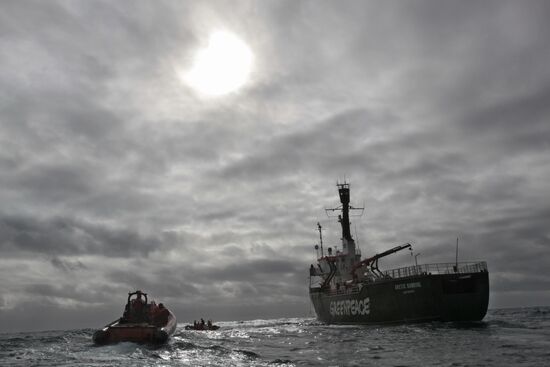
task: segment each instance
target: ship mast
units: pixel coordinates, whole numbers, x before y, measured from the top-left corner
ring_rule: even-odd
[[[349,206],[350,199],[349,184],[343,183],[345,184],[337,184],[339,190],[339,194],[340,200],[342,204],[342,216],[339,216],[339,222],[341,223],[343,240],[350,242],[354,242],[351,236],[350,226],[349,219],[349,214],[350,204]]]
[[[343,183],[337,183],[339,194],[340,200],[342,205],[340,207],[334,208],[325,209],[328,215],[328,211],[340,211],[343,213],[337,217],[340,223],[342,228],[342,241],[344,253],[354,256],[356,252],[355,249],[355,242],[352,237],[350,227],[349,214],[350,210],[359,210],[363,211],[365,208],[355,208],[350,205],[350,184],[345,182]]]

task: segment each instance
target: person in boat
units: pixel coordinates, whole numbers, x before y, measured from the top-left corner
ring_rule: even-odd
[[[203,318],[201,318],[200,327],[200,328],[202,331],[205,327],[205,322]]]
[[[212,327],[212,321],[209,319],[207,322],[208,329],[211,329]]]
[[[163,303],[159,303],[159,304],[155,313],[155,316],[153,322],[156,325],[164,325],[168,322],[169,314],[170,314],[167,308],[165,307],[164,307]]]
[[[142,297],[142,293],[139,291],[136,292],[136,298],[131,301],[129,305],[127,304],[124,311],[123,318],[125,322],[139,323],[143,322],[147,322],[149,314],[147,304],[146,306],[145,301]]]
[[[150,322],[154,325],[160,326],[161,324],[161,308],[155,303],[157,302],[152,301],[149,305],[149,318]]]
[[[137,291],[136,296],[136,298],[131,301],[133,309],[142,309],[145,304],[145,302],[143,298],[142,297],[142,293],[139,291]]]

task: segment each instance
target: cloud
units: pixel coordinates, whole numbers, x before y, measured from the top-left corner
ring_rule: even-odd
[[[66,272],[77,271],[80,269],[88,269],[85,264],[78,260],[74,262],[69,261],[65,261],[61,259],[58,257],[53,257],[51,260],[52,265],[57,268],[61,270]]]
[[[151,252],[169,248],[172,244],[164,243],[160,237],[147,237],[127,229],[112,228],[108,226],[80,221],[70,218],[57,218],[39,219],[33,218],[4,216],[0,222],[0,244],[2,251],[8,254],[24,252],[28,254],[37,253],[59,255],[70,255],[101,254],[105,256],[124,257],[131,253],[145,256]],[[51,263],[57,267],[75,266],[64,262],[55,256]],[[77,263],[76,267],[82,267]]]

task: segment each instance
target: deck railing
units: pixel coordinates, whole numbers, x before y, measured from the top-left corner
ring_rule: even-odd
[[[481,262],[471,262],[445,263],[425,264],[405,267],[387,270],[382,272],[383,276],[372,278],[365,282],[375,282],[387,279],[396,279],[409,277],[428,274],[461,274],[472,273],[487,272],[487,263],[483,261]],[[330,295],[345,294],[351,294],[358,293],[361,288],[357,283],[347,285],[343,285],[336,289],[327,288],[324,292]],[[312,288],[312,284],[310,282],[310,288]]]
[[[401,278],[424,274],[454,274],[483,272],[487,271],[487,265],[485,261],[480,262],[470,262],[448,263],[424,264],[405,267],[387,270],[382,272],[387,278]]]

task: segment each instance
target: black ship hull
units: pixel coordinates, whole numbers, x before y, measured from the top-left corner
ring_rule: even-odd
[[[343,287],[337,291],[324,290],[320,288],[310,288],[310,297],[319,320],[331,324],[403,323],[412,322],[439,321],[481,321],[487,312],[489,297],[489,280],[487,271],[471,273],[432,274],[426,273],[397,279],[391,278],[378,280],[374,282],[360,284],[352,288],[347,289]]]

